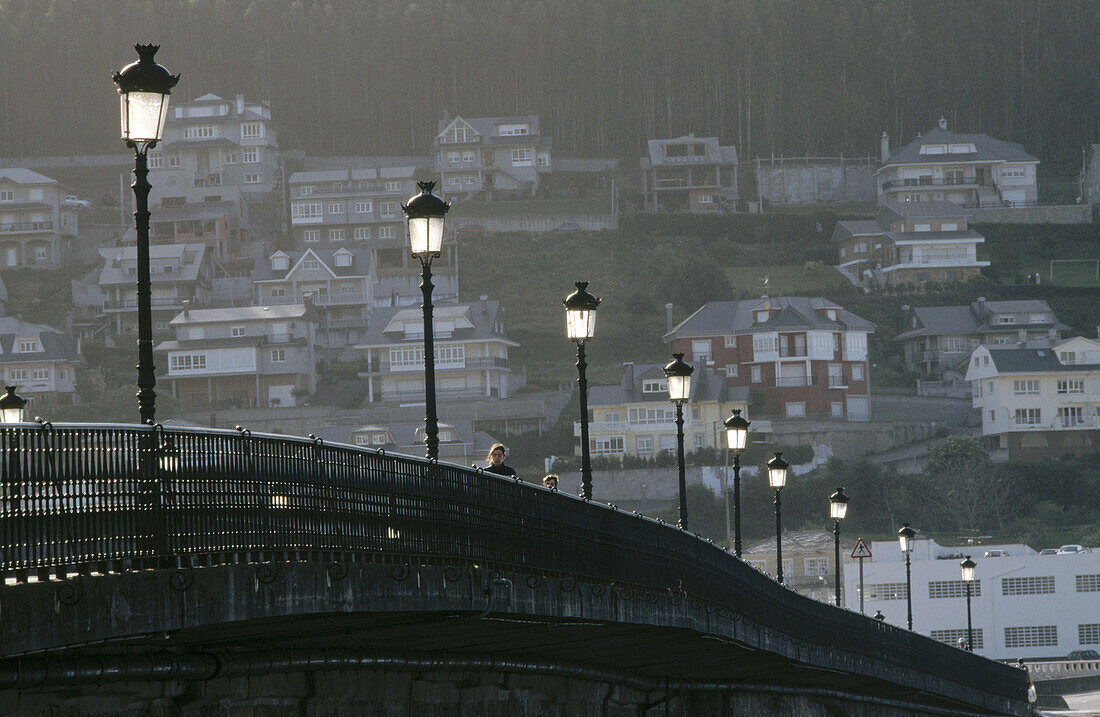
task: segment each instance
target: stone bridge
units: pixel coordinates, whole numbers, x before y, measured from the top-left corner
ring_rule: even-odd
[[[705,539],[643,516],[463,467],[304,439],[230,431],[49,423],[0,428],[0,714],[305,714],[482,714],[625,715],[666,714],[1027,715],[1024,672],[792,592]]]

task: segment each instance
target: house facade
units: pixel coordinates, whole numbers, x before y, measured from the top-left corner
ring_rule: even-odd
[[[48,396],[62,403],[72,403],[76,388],[76,370],[83,362],[74,343],[68,335],[52,327],[25,322],[14,317],[0,316],[0,374],[3,378],[4,384],[16,386],[20,395],[32,405],[35,400]]]
[[[865,421],[870,419],[870,382],[867,349],[868,336],[876,330],[872,323],[823,298],[797,297],[767,297],[751,300],[707,303],[663,337],[672,353],[684,352],[686,360],[700,366],[711,364],[725,373],[728,386],[748,388],[750,396],[750,409],[755,416],[772,420],[830,419],[835,420]]]
[[[781,537],[783,560],[784,586],[819,601],[833,604],[835,595],[835,578],[836,572],[834,542],[834,536],[829,532],[818,530],[802,530],[798,531],[783,531]],[[744,546],[742,553],[743,559],[750,565],[772,577],[776,577],[776,541],[773,537]],[[842,600],[844,595],[842,571]]]
[[[440,179],[440,192],[447,197],[464,198],[475,196],[495,197],[513,195],[533,195],[538,189],[541,176],[551,172],[551,139],[541,133],[539,118],[536,114],[498,117],[466,118],[459,116],[439,120],[432,148],[434,169]]]
[[[295,406],[314,393],[316,386],[315,334],[317,323],[313,309],[302,304],[190,310],[179,313],[170,323],[177,336],[155,346],[159,364],[168,367],[161,379],[185,409],[281,407]]]
[[[402,205],[417,193],[413,166],[367,167],[293,173],[289,180],[291,234],[296,251],[313,249],[323,254],[331,253],[343,247],[356,252],[365,249],[370,252],[375,272],[371,297],[371,304],[391,306],[411,305],[423,299],[419,287],[422,266],[410,254]],[[433,296],[442,300],[457,298],[457,250],[452,238],[446,237],[441,257],[432,262],[434,291]]]
[[[980,346],[972,353],[965,379],[971,382],[974,407],[981,410],[983,436],[994,460],[1038,460],[1070,454],[1095,453],[1100,445],[1100,341],[1077,337],[1059,342],[1048,348],[1006,348],[995,346]]]
[[[675,452],[677,447],[676,407],[668,398],[668,384],[661,364],[644,364],[624,363],[620,384],[613,386],[591,386],[587,405],[590,413],[589,439],[591,455],[613,455],[652,456],[665,451]],[[731,387],[726,381],[725,373],[708,366],[697,366],[692,377],[691,395],[684,405],[685,452],[708,448],[722,448],[725,444],[725,430],[718,428],[734,409],[739,409],[748,417],[748,387]],[[581,425],[578,421],[574,426],[574,435],[578,440],[575,453],[580,454]]]
[[[254,270],[253,275],[257,304],[269,306],[309,303],[316,309],[318,318],[318,348],[327,351],[332,358],[351,358],[343,354],[365,336],[372,306],[374,277],[371,251],[366,247],[341,246],[331,252],[313,248],[291,252],[277,251]]]
[[[971,354],[979,345],[1008,346],[1026,345],[1030,347],[1054,345],[1069,327],[1059,321],[1047,303],[1041,300],[988,301],[980,297],[969,305],[951,306],[903,307],[903,330],[894,340],[902,344],[906,369],[918,373],[922,379],[940,379],[947,373],[955,373],[961,378],[965,373]]]
[[[64,187],[57,181],[28,169],[16,168],[0,168],[0,268],[28,268],[48,270],[61,267],[78,232],[78,215],[75,208],[63,205]]]
[[[984,134],[960,134],[949,131],[947,120],[941,117],[936,127],[891,154],[888,136],[884,134],[881,141],[882,164],[875,174],[879,203],[944,201],[967,207],[1022,207],[1036,204],[1038,199],[1036,173],[1039,160],[1026,152],[1020,144],[995,139]]]
[[[220,263],[229,262],[241,258],[241,237],[240,214],[235,203],[226,201],[210,201],[198,203],[176,203],[171,198],[151,215],[150,240],[154,243],[170,244],[187,243],[202,243],[207,246],[209,255],[213,261]]]
[[[435,303],[433,313],[434,351],[437,399],[456,400],[487,397],[506,398],[509,393],[510,368],[508,349],[519,345],[507,337],[505,329],[503,307],[496,301],[483,300],[470,303]],[[421,404],[424,400],[424,353],[423,314],[421,308],[403,307],[375,307],[365,340],[354,347],[362,356],[359,377],[367,381],[368,402]]]
[[[930,282],[961,282],[978,275],[990,262],[978,259],[977,246],[984,242],[984,236],[969,228],[965,211],[955,204],[943,201],[914,202],[910,201],[901,204],[891,202],[881,205],[874,220],[838,221],[831,239],[837,245],[838,265],[865,283],[874,282],[889,286],[906,285],[922,286]]]
[[[1011,660],[1023,656],[1039,659],[1063,659],[1071,650],[1096,649],[1100,642],[1100,618],[1095,607],[1100,596],[1100,551],[1071,554],[1041,555],[1027,544],[942,546],[931,540],[915,540],[910,558],[911,568],[913,627],[916,632],[953,646],[968,636],[966,586],[961,579],[960,561],[969,556],[976,564],[975,579],[970,587],[970,607],[974,652],[994,660]],[[875,541],[871,543],[872,558],[864,561],[863,571],[845,570],[845,606],[859,610],[860,572],[863,578],[863,611],[869,616],[880,610],[887,622],[905,628],[907,623],[906,564],[896,541]],[[985,557],[987,551],[998,557]]]
[[[197,307],[209,304],[213,272],[206,244],[151,244],[149,251],[152,317],[155,331],[170,331],[170,321],[188,305]],[[99,274],[98,287],[104,298],[102,309],[111,330],[118,335],[137,332],[137,250],[135,246],[100,249],[105,264]]]
[[[643,177],[646,211],[699,213],[730,210],[739,199],[737,180],[738,157],[735,146],[721,146],[716,137],[698,137],[690,135],[667,139],[652,139],[647,142],[648,154],[640,160]]]

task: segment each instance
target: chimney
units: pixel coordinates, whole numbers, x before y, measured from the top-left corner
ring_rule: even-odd
[[[236,97],[236,113],[239,115],[243,114],[245,105],[244,100],[244,95],[239,93]]]
[[[946,119],[942,114],[939,120],[938,124],[940,128],[946,131],[948,128],[948,124]]]
[[[976,299],[978,317],[983,318],[986,314],[986,298],[983,296],[981,296]]]
[[[882,162],[886,162],[890,155],[890,143],[888,133],[883,132],[880,142],[880,156]]]
[[[666,303],[665,307],[666,311],[666,332],[671,332],[673,328],[673,303]]]
[[[628,391],[634,391],[634,369],[635,367],[633,362],[623,362],[623,369],[622,386]]]

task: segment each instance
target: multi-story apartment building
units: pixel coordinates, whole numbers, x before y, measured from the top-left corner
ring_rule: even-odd
[[[1067,454],[1094,453],[1100,445],[1100,341],[1075,336],[1046,348],[1006,348],[995,346],[980,346],[972,353],[965,378],[972,383],[973,406],[981,411],[983,435],[995,460],[1026,460],[1058,457]]]
[[[967,207],[1006,206],[1024,206],[1036,204],[1037,196],[1036,170],[1040,160],[1026,153],[1020,144],[995,139],[983,134],[959,134],[948,131],[948,123],[942,116],[937,126],[894,152],[890,152],[888,136],[884,134],[881,141],[882,166],[875,173],[880,203],[910,201],[914,202],[945,201]]]
[[[311,248],[330,253],[341,247],[369,249],[375,270],[372,303],[391,306],[410,305],[423,299],[419,288],[421,268],[419,262],[411,256],[406,236],[405,221],[401,206],[417,193],[412,165],[393,167],[369,167],[293,173],[289,180],[291,230],[295,248],[302,251]],[[457,298],[457,253],[453,239],[446,238],[442,256],[432,261],[434,297],[441,299]]]
[[[713,302],[704,305],[663,337],[672,353],[681,353],[697,366],[712,364],[725,373],[730,387],[747,387],[750,393],[750,408],[756,417],[776,420],[818,418],[864,421],[870,418],[870,382],[867,357],[867,339],[876,326],[826,299],[803,297],[768,297],[752,300]]]
[[[619,455],[652,456],[663,451],[676,451],[677,431],[675,423],[675,404],[669,401],[667,380],[661,364],[643,364],[625,363],[620,383],[613,386],[591,386],[588,403],[591,418],[588,429],[591,455]],[[733,409],[739,409],[747,416],[749,390],[746,386],[730,387],[724,372],[702,364],[696,367],[692,380],[690,399],[684,405],[685,451],[707,448],[720,448],[725,445],[724,421]],[[574,426],[574,436],[579,440],[575,451],[580,454],[580,425],[578,421]]]
[[[801,530],[797,531],[783,531],[781,538],[782,544],[784,584],[795,591],[822,602],[833,603],[835,595],[835,562],[834,535],[822,530]],[[745,546],[742,552],[743,559],[750,565],[770,576],[776,576],[776,540],[772,537]],[[844,595],[842,564],[842,600]]]
[[[538,189],[541,175],[551,172],[551,142],[549,137],[542,134],[537,114],[504,117],[463,118],[459,116],[440,120],[433,143],[434,168],[441,181],[440,191],[447,197],[522,195],[534,194]]]
[[[1040,344],[1049,346],[1058,341],[1069,327],[1059,321],[1047,303],[1041,300],[988,301],[981,297],[968,305],[949,306],[903,307],[903,330],[894,340],[902,343],[905,366],[925,379],[939,379],[948,371],[964,375],[972,352],[980,345],[1034,347]]]
[[[414,423],[400,422],[389,422],[384,425],[368,424],[356,427],[349,432],[346,427],[333,427],[322,429],[319,435],[327,441],[342,442],[368,449],[378,449],[412,455],[423,453],[425,445],[425,426],[422,420]],[[465,466],[484,459],[492,445],[498,441],[495,437],[475,428],[470,420],[446,421],[438,423],[438,457],[442,460]]]
[[[205,244],[156,244],[150,246],[151,307],[155,331],[167,331],[171,320],[188,305],[198,307],[208,304],[213,274],[209,255]],[[103,312],[113,333],[137,333],[137,250],[134,245],[101,249],[100,253],[105,263],[99,274],[98,286],[104,297]]]
[[[353,358],[343,349],[348,349],[366,337],[366,330],[373,303],[372,293],[374,278],[371,250],[360,246],[342,246],[332,251],[322,251],[319,247],[290,252],[278,251],[253,270],[257,304],[270,306],[309,303],[318,311],[318,348],[327,350],[333,359]]]
[[[1100,552],[1042,555],[1022,544],[945,546],[923,539],[914,541],[911,563],[913,630],[953,646],[967,637],[967,610],[966,587],[961,578],[960,562],[968,556],[976,563],[974,580],[970,587],[974,652],[992,659],[1009,660],[1020,657],[1039,658],[1060,658],[1077,649],[1096,649],[1100,642],[1100,616],[1096,608],[1100,594]],[[906,563],[896,541],[875,541],[871,543],[872,558],[864,561],[862,592],[864,613],[870,615],[880,610],[886,621],[904,628],[907,622]],[[844,570],[845,605],[850,609],[858,609],[861,589],[859,570]]]
[[[910,284],[920,286],[930,282],[959,282],[975,277],[989,262],[977,258],[977,245],[984,242],[984,237],[968,227],[966,213],[957,205],[944,201],[908,202],[902,204],[891,202],[881,205],[874,220],[839,221],[831,238],[838,246],[839,265],[863,281],[872,281],[891,286]]]
[[[75,371],[83,362],[71,338],[59,330],[43,325],[32,324],[13,317],[0,316],[0,373],[6,385],[16,385],[21,396],[31,402],[45,396],[53,397],[64,403],[71,403],[75,394]]]
[[[185,409],[276,407],[294,406],[315,392],[316,384],[315,345],[316,317],[312,308],[302,304],[194,310],[185,310],[170,321],[177,338],[157,344],[155,351],[163,357],[157,362],[168,368],[162,379]]]
[[[645,208],[649,211],[669,211],[708,212],[732,209],[739,198],[737,183],[738,158],[735,146],[721,146],[717,137],[700,137],[691,134],[671,139],[653,139],[648,141],[648,156],[641,158],[645,198]]]
[[[508,349],[519,345],[507,337],[504,324],[504,311],[499,302],[483,299],[473,303],[440,303],[434,305],[434,353],[437,388],[436,395],[441,400],[508,396],[510,373]],[[423,313],[419,308],[375,307],[365,339],[355,347],[363,357],[360,376],[368,381],[368,402],[394,402],[415,403],[424,401]]]
[[[55,269],[62,266],[71,243],[78,233],[77,209],[63,204],[64,188],[55,180],[27,169],[17,168],[0,168],[0,267],[15,268]]]
[[[233,203],[241,229],[249,227],[250,211],[266,202],[278,201],[281,190],[281,168],[278,144],[269,106],[265,103],[246,102],[242,94],[229,101],[211,93],[191,101],[171,104],[165,124],[164,138],[158,147],[149,152],[150,203],[154,208],[163,204],[177,207],[187,204],[224,201]],[[153,211],[153,220],[158,220],[158,211]]]
[[[150,236],[151,242],[167,244],[200,242],[208,246],[208,253],[212,260],[220,263],[230,261],[240,256],[240,215],[234,202],[214,201],[185,204],[176,204],[170,199],[153,213],[151,219]]]

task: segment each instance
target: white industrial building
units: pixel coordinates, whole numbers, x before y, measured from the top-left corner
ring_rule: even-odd
[[[1025,545],[974,545],[947,548],[931,540],[915,540],[911,558],[913,627],[916,632],[952,645],[967,634],[967,611],[965,586],[961,578],[960,562],[969,555],[977,565],[970,592],[975,652],[994,659],[1065,657],[1071,651],[1100,647],[1100,552],[1044,555]],[[870,616],[880,610],[890,624],[906,627],[907,619],[905,559],[896,541],[874,541],[871,546],[872,558],[864,561],[863,578],[864,613]],[[843,570],[848,609],[859,610],[860,572],[852,560]]]

